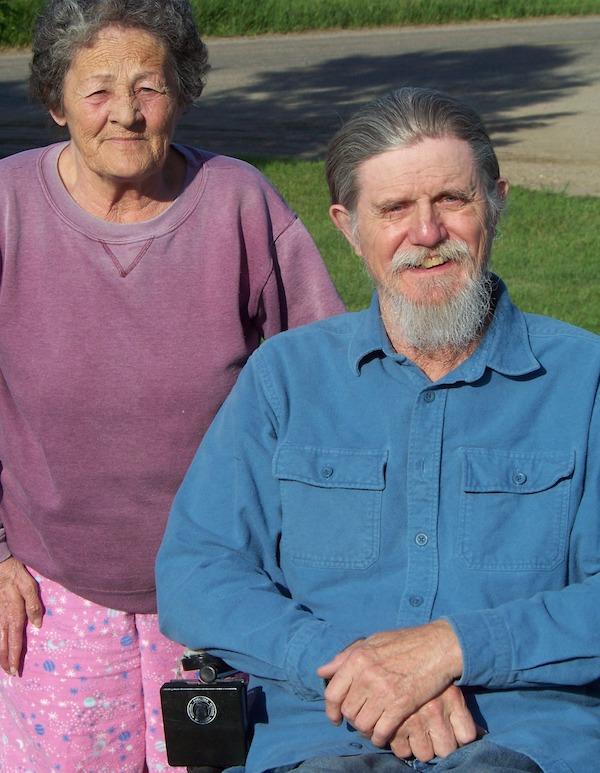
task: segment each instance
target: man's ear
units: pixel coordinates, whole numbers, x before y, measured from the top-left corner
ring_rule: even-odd
[[[57,125],[61,127],[65,127],[67,122],[66,118],[60,109],[50,109],[49,111],[50,115]]]
[[[329,214],[332,221],[335,226],[344,236],[352,247],[356,254],[362,257],[358,235],[353,225],[353,218],[349,211],[341,204],[333,204],[329,210]]]
[[[501,203],[500,212],[495,212],[492,222],[488,222],[488,226],[490,229],[490,235],[491,239],[494,239],[496,235],[496,231],[500,215],[507,198],[510,186],[508,180],[503,177],[499,177],[495,182],[496,190],[496,194]]]

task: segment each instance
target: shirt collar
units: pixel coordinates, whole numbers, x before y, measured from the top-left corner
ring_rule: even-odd
[[[495,305],[493,317],[478,347],[468,359],[441,381],[445,383],[474,382],[480,379],[488,367],[504,375],[512,377],[526,375],[536,371],[541,367],[531,348],[525,316],[512,302],[505,284],[493,274]],[[364,363],[374,355],[393,357],[400,362],[406,361],[406,357],[395,352],[392,347],[381,319],[378,296],[375,291],[369,308],[356,319],[359,323],[350,341],[348,353],[350,366],[354,373],[358,376]]]

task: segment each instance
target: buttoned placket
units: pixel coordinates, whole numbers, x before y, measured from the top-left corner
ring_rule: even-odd
[[[438,538],[438,514],[439,506],[441,449],[445,411],[448,389],[427,385],[417,393],[412,413],[408,447],[407,470],[407,550],[408,556],[406,584],[398,612],[398,625],[418,625],[429,622],[437,590],[439,573]]]

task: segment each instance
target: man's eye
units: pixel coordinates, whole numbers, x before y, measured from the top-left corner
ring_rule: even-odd
[[[398,214],[404,212],[408,208],[408,204],[405,202],[396,202],[398,203],[391,204],[385,207],[384,212],[387,215],[392,215]]]
[[[465,205],[467,202],[467,198],[459,194],[446,194],[439,199],[439,203],[443,206],[454,207],[459,207]]]

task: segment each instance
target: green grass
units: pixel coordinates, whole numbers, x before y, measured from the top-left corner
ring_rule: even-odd
[[[316,29],[373,27],[389,25],[438,24],[478,20],[509,19],[555,15],[580,15],[600,13],[600,0],[275,0],[191,0],[203,35],[243,35],[276,32],[281,33]],[[0,46],[27,46],[30,42],[32,24],[42,4],[42,0],[0,0]]]
[[[600,199],[592,197],[572,197],[557,193],[531,191],[516,187],[510,191],[509,205],[493,253],[493,268],[507,283],[514,300],[522,309],[557,317],[600,334],[600,280],[597,269],[600,250]],[[368,304],[372,287],[358,259],[330,222],[327,213],[329,203],[322,162],[253,160],[278,188],[301,217],[317,242],[339,291],[350,309],[358,309]]]
[[[374,27],[390,25],[438,24],[490,19],[508,19],[552,15],[574,15],[600,13],[600,2],[596,0],[292,0],[261,0],[254,2],[243,0],[193,0],[201,28],[208,35],[253,34],[271,32],[289,32],[313,29]]]

